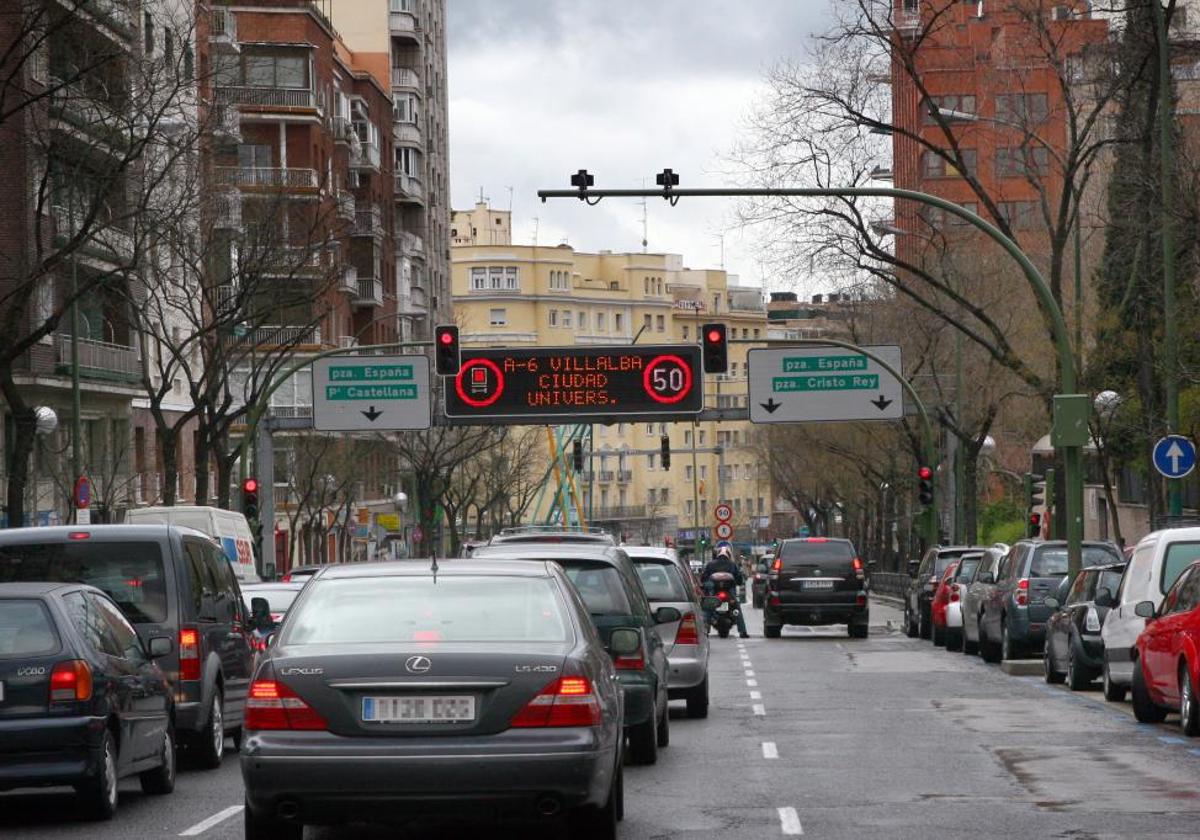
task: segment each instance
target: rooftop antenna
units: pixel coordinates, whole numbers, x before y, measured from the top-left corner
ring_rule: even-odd
[[[724,245],[725,233],[721,232],[713,235],[718,239],[720,257],[719,266],[723,271],[725,268],[725,250]]]
[[[487,203],[489,199],[484,195],[483,187],[480,185],[479,194],[479,203]]]
[[[507,186],[506,189],[507,189],[509,198],[508,203],[508,211],[511,215],[512,209],[514,186]]]
[[[537,248],[538,241],[539,221],[539,217],[536,216],[532,218],[534,223],[533,242],[533,246]]]

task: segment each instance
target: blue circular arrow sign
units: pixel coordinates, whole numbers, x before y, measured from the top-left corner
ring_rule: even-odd
[[[1189,438],[1178,435],[1171,435],[1162,438],[1156,443],[1153,452],[1153,462],[1157,471],[1165,477],[1172,479],[1183,478],[1192,472],[1196,465],[1197,459],[1197,454],[1195,445]]]

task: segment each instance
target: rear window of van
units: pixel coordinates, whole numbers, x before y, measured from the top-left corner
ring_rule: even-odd
[[[1160,581],[1160,592],[1165,595],[1181,574],[1192,562],[1200,558],[1200,542],[1175,542],[1169,544],[1165,554]]]

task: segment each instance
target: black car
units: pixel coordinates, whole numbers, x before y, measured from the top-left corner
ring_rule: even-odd
[[[149,524],[10,529],[0,531],[0,583],[15,581],[83,582],[101,589],[116,603],[148,649],[167,644],[167,653],[158,660],[175,694],[175,725],[180,741],[198,767],[213,768],[220,766],[227,734],[240,740],[242,716],[253,660],[242,596],[234,572],[219,543],[198,531],[176,526]]]
[[[1082,690],[1098,678],[1103,671],[1104,645],[1101,636],[1101,628],[1118,589],[1126,566],[1123,562],[1083,568],[1071,584],[1066,577],[1058,592],[1044,601],[1049,609],[1058,609],[1047,621],[1044,667],[1045,680],[1051,684],[1066,681],[1072,690]]]
[[[779,545],[767,585],[764,612],[764,636],[779,639],[783,625],[824,625],[846,623],[850,638],[866,638],[868,634],[869,612],[863,564],[850,540],[820,537],[783,540]]]
[[[332,565],[307,584],[257,668],[247,709],[247,737],[240,762],[246,791],[245,838],[301,838],[304,824],[405,820],[415,815],[477,816],[492,823],[505,817],[547,819],[566,814],[573,837],[613,840],[622,814],[622,697],[614,666],[574,586],[556,563],[490,561],[454,560],[439,567],[414,561]],[[611,648],[620,656],[637,656],[642,643],[640,626],[611,630]]]
[[[667,606],[652,608],[633,563],[624,550],[611,545],[582,543],[555,545],[518,543],[480,547],[472,556],[476,559],[522,560],[559,563],[579,592],[604,643],[610,644],[610,634],[617,628],[636,628],[642,639],[642,646],[635,655],[612,655],[625,699],[625,720],[631,762],[638,764],[654,764],[657,760],[657,749],[669,744],[669,663],[667,651],[658,631],[659,625],[671,625],[682,619],[679,609]]]
[[[165,656],[170,650],[165,641],[157,641],[147,653],[137,634],[112,600],[95,587],[58,583],[0,583],[0,790],[39,786],[74,785],[83,806],[96,818],[109,819],[116,810],[118,779],[138,773],[143,790],[150,794],[170,794],[175,784],[175,749],[172,692],[152,655]]]
[[[908,637],[932,638],[932,621],[931,610],[932,600],[943,575],[950,564],[966,554],[979,554],[987,549],[981,547],[955,546],[951,547],[933,547],[927,550],[920,562],[914,561],[910,563],[909,573],[912,577],[904,598],[904,627]]]

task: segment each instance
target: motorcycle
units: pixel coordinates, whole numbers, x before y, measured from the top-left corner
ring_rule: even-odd
[[[710,576],[705,585],[711,594],[707,604],[708,623],[710,627],[715,627],[720,638],[728,638],[731,629],[737,624],[737,618],[740,614],[740,607],[734,575],[727,572],[716,572]]]

